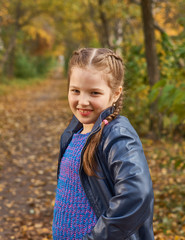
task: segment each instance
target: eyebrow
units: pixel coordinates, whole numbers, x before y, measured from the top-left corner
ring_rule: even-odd
[[[91,88],[90,91],[98,91],[103,92],[103,90],[99,88]],[[79,89],[79,87],[77,86],[72,85],[68,87],[73,88]]]
[[[72,85],[68,86],[71,88],[79,88],[79,87]]]
[[[93,88],[89,90],[94,91],[98,91],[102,92],[104,90],[97,88]]]

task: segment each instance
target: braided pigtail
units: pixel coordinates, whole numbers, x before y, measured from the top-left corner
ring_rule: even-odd
[[[92,136],[90,142],[87,147],[84,153],[83,160],[83,168],[86,174],[90,176],[96,176],[97,178],[97,175],[95,171],[97,170],[97,162],[95,158],[95,153],[101,139],[102,133],[104,128],[107,124],[104,120],[101,125],[101,128],[99,132]],[[117,102],[115,103],[114,107],[115,109],[113,113],[109,115],[106,119],[108,123],[110,122],[118,116],[122,108],[122,104],[123,94],[121,94]]]
[[[103,77],[114,94],[118,88],[123,85],[124,75],[124,65],[122,59],[110,49],[102,48],[95,49],[93,48],[83,48],[74,52],[71,59],[69,63],[69,72],[68,79],[70,82],[70,78],[73,67],[77,67],[85,69],[92,68],[103,73]],[[119,114],[122,109],[123,93],[121,93],[117,101],[113,105],[114,109],[113,113],[108,116],[104,120],[101,125],[101,129],[91,137],[89,144],[88,144],[83,156],[83,168],[86,174],[90,176],[97,176],[96,172],[97,168],[97,164],[95,156],[96,151],[101,139],[102,133],[105,125],[115,119]]]

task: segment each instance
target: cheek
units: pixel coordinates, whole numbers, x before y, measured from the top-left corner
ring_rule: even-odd
[[[109,101],[108,99],[109,103],[109,105],[112,106],[115,101],[114,98],[114,94],[112,92],[109,97]]]
[[[104,101],[105,105],[108,106],[112,106],[113,102],[114,102],[113,99],[113,95],[114,94],[111,93],[107,94],[107,97]]]
[[[93,105],[96,110],[97,108],[97,111],[101,111],[107,108],[108,106],[109,108],[112,104],[110,100],[110,98],[103,98],[103,99],[95,101],[94,101]]]
[[[109,105],[112,106],[114,102],[114,99],[111,97],[109,100]]]
[[[68,101],[70,106],[72,106],[74,104],[75,100],[75,98],[70,94],[68,94]]]

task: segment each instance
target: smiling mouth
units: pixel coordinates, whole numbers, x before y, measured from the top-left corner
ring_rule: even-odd
[[[85,116],[89,115],[92,111],[93,110],[85,109],[78,109],[78,111],[79,111],[81,115]]]

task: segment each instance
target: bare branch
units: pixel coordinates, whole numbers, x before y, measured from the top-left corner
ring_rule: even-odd
[[[159,26],[157,22],[154,22],[154,26],[156,30],[157,29],[160,33],[166,33],[164,29],[163,28]]]

